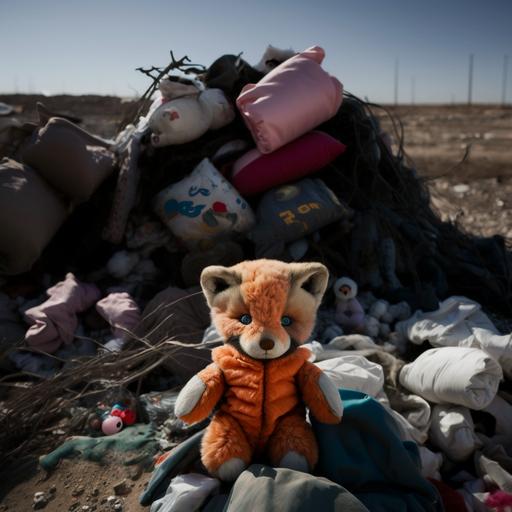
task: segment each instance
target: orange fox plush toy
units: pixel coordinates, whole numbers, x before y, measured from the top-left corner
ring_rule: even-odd
[[[233,481],[250,464],[253,457],[265,458],[271,465],[305,471],[311,470],[318,459],[317,446],[312,430],[305,417],[305,405],[319,421],[334,424],[340,422],[343,409],[337,389],[325,374],[308,360],[310,352],[301,346],[309,337],[314,325],[317,309],[327,286],[328,270],[320,263],[287,263],[271,260],[245,261],[232,267],[211,266],[204,269],[201,276],[201,285],[211,310],[212,321],[226,343],[212,351],[213,363],[192,378],[180,392],[175,407],[176,415],[188,424],[204,420],[218,403],[218,408],[203,437],[201,449],[202,462],[211,474],[225,481]]]

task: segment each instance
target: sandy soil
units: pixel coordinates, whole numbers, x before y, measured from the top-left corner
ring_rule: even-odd
[[[130,467],[114,464],[101,465],[95,462],[72,459],[61,461],[57,469],[51,473],[47,473],[39,467],[33,469],[31,465],[20,467],[19,472],[32,470],[32,476],[19,484],[0,501],[0,511],[27,512],[35,509],[50,512],[101,512],[124,511],[134,512],[148,510],[139,504],[139,496],[151,475],[136,467]],[[39,508],[35,505],[36,493],[44,493],[44,497]]]
[[[512,238],[512,202],[511,198],[512,184],[512,107],[505,108],[490,106],[405,106],[390,109],[403,123],[406,154],[413,160],[419,175],[427,179],[434,205],[444,219],[454,221],[469,232],[485,236],[497,234]],[[390,129],[390,124],[383,119],[383,126]]]
[[[497,233],[512,239],[512,109],[487,106],[406,106],[389,109],[403,121],[406,151],[415,163],[418,174],[428,181],[433,203],[443,217],[457,222],[467,231],[487,236]],[[10,471],[8,479],[0,477],[3,490],[0,494],[0,510],[21,512],[33,510],[34,493],[43,492],[47,502],[44,511],[98,511],[123,510],[132,511],[145,510],[138,503],[138,495],[150,476],[146,473],[137,474],[121,465],[100,466],[92,462],[66,460],[51,474],[47,475],[33,464],[21,465],[17,473]],[[106,137],[113,136],[120,121],[132,105],[115,98],[61,96],[52,98],[16,96],[0,96],[0,100],[17,106],[23,120],[35,120],[35,101],[43,101],[50,109],[81,117],[85,128]],[[108,500],[109,496],[115,496],[114,486],[123,481],[127,494]],[[383,126],[389,130],[390,123],[383,118]],[[460,163],[466,153],[466,161]]]

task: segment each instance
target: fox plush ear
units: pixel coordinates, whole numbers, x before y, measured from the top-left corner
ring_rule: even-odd
[[[206,297],[209,306],[212,307],[215,299],[217,295],[233,287],[238,287],[241,283],[241,278],[240,274],[231,268],[220,266],[209,266],[202,270],[200,281],[203,292]]]
[[[313,262],[311,263],[293,263],[291,275],[292,286],[293,286],[303,289],[314,297],[317,308],[320,304],[323,296],[327,287],[328,281],[329,273],[326,267],[320,263]]]

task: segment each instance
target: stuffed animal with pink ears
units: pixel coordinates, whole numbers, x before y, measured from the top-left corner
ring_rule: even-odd
[[[365,315],[362,307],[356,297],[358,290],[357,284],[351,279],[347,277],[340,277],[335,283],[333,288],[336,298],[337,305],[336,308],[335,320],[346,330],[352,332],[363,332],[365,325]]]

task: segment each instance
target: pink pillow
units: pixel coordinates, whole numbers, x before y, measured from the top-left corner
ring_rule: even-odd
[[[346,148],[344,144],[327,134],[319,131],[313,131],[299,138],[270,154],[262,154],[256,149],[251,150],[236,161],[233,167],[232,176],[232,183],[241,194],[249,196],[265,191],[278,185],[297,180],[302,177],[319,170],[327,165],[344,152]]]
[[[260,153],[269,153],[313,129],[336,114],[342,102],[343,86],[338,80],[327,73],[320,67],[325,55],[323,48],[315,46],[288,59],[262,78],[257,84],[249,84],[244,87],[236,102],[244,120],[252,134]]]

